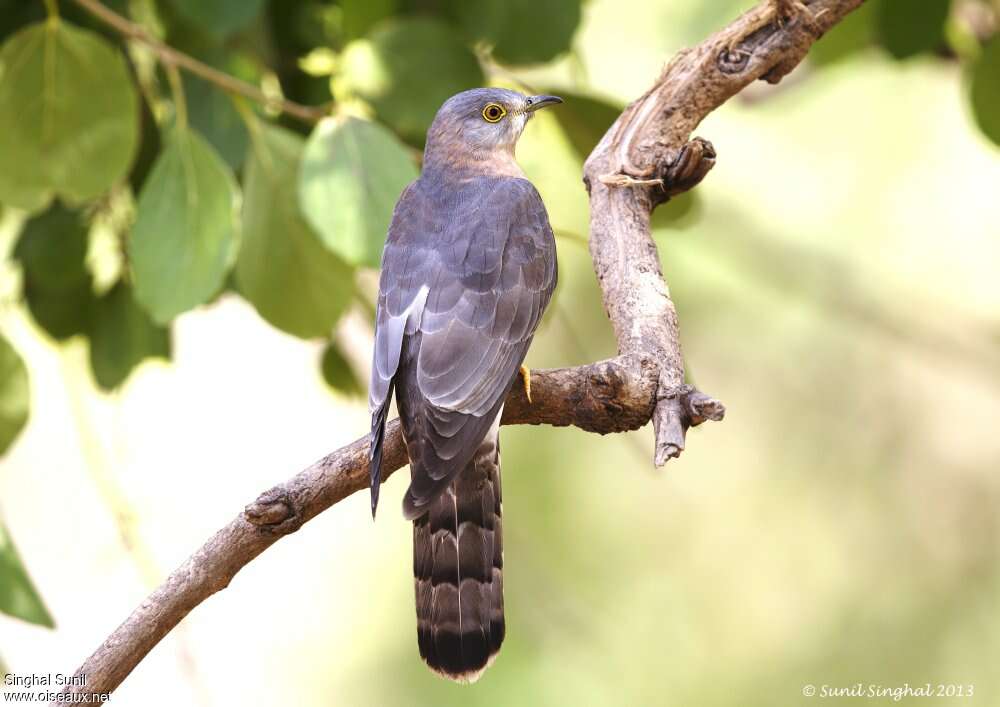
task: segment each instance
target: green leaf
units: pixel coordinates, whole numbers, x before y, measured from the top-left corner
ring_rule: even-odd
[[[129,174],[129,182],[134,193],[139,193],[155,162],[162,148],[162,141],[159,127],[147,100],[143,97],[140,103],[140,140],[138,152]]]
[[[1000,36],[994,36],[985,46],[981,55],[971,70],[970,96],[973,113],[977,124],[984,134],[996,144],[1000,146]]]
[[[439,21],[423,17],[393,19],[378,25],[368,38],[351,42],[344,50],[338,80],[343,82],[345,88],[370,103],[380,117],[402,136],[419,144],[423,141],[427,130],[441,104],[456,92],[483,85],[484,78],[476,57],[465,45],[455,30]]]
[[[25,2],[21,0],[0,0],[0,41],[8,36],[21,29],[26,25],[44,20],[46,15],[43,3]]]
[[[563,91],[552,91],[564,99],[564,103],[552,112],[576,151],[581,157],[586,158],[622,112],[621,108],[599,99]]]
[[[92,278],[85,265],[88,239],[88,228],[80,215],[56,203],[46,211],[26,222],[14,251],[14,256],[21,264],[24,274],[24,291],[29,310],[38,325],[56,340],[61,341],[87,331],[94,297],[92,291]]]
[[[352,39],[363,36],[378,22],[389,17],[397,11],[397,0],[341,0],[340,5],[342,9],[342,30],[345,36]]]
[[[29,0],[0,0],[0,40],[30,24],[43,22],[48,17],[45,2],[36,2]],[[94,31],[114,41],[121,41],[121,35],[83,8],[73,3],[60,3],[58,10],[60,17],[72,25]],[[104,5],[119,15],[128,15],[128,4],[130,0],[101,0]]]
[[[189,113],[189,122],[218,152],[228,165],[234,169],[241,168],[246,152],[249,140],[245,125],[234,105],[231,97],[208,82],[187,74],[184,78],[184,87]]]
[[[171,0],[171,3],[184,18],[198,25],[203,29],[218,37],[225,37],[237,30],[244,28],[258,15],[265,0]]]
[[[81,215],[57,203],[44,212],[26,222],[15,249],[15,257],[21,264],[27,278],[48,289],[66,289],[74,287],[88,279],[88,274],[84,266],[87,244],[88,228]]]
[[[61,342],[88,331],[94,297],[90,285],[67,291],[54,291],[34,287],[30,282],[25,282],[25,295],[29,310],[36,323],[55,340]]]
[[[27,370],[15,349],[0,335],[0,454],[5,453],[26,424],[29,411],[29,384]]]
[[[136,221],[131,236],[130,253],[137,299],[150,313],[156,323],[165,324],[177,315],[209,300],[221,287],[234,259],[237,246],[237,217],[239,205],[239,192],[232,172],[210,145],[194,131],[177,128],[156,162],[139,198]]]
[[[303,157],[299,180],[299,198],[302,211],[325,245],[350,264],[378,267],[385,238],[394,206],[404,188],[419,175],[405,147],[386,129],[375,123],[354,118],[341,119],[326,119],[319,124],[310,137]]]
[[[321,368],[324,380],[335,390],[349,397],[362,397],[365,391],[346,358],[343,355],[334,342],[329,342],[323,352],[321,362]]]
[[[138,144],[138,99],[129,70],[121,53],[99,36],[56,20],[28,27],[14,35],[0,48],[0,152],[4,163],[0,175],[0,201],[33,211],[43,208],[55,195],[73,203],[95,198],[127,174]]]
[[[0,521],[0,612],[32,623],[50,628],[56,627],[54,621],[32,583],[4,524]]]
[[[105,390],[111,390],[120,386],[139,363],[146,358],[157,357],[170,359],[170,333],[168,329],[156,325],[149,316],[134,300],[132,288],[123,282],[119,282],[107,293],[96,302],[90,336],[90,364],[98,385]]]
[[[233,169],[237,170],[241,167],[249,145],[249,138],[246,127],[235,106],[232,97],[212,84],[192,74],[184,74],[183,81],[188,111],[188,124],[207,140]],[[252,61],[243,55],[215,46],[198,48],[193,54],[200,60],[223,72],[254,84],[258,83],[260,72]]]
[[[477,2],[454,0],[452,4],[462,25],[474,39],[483,40],[493,45],[493,56],[500,62],[511,64],[530,64],[547,62],[568,51],[581,18],[580,0],[488,0]]]
[[[912,0],[882,0],[877,9],[877,28],[883,45],[891,55],[897,59],[904,59],[921,53],[933,51],[945,45],[945,24],[950,11],[951,0],[921,0],[917,3]]]
[[[344,261],[325,247],[300,213],[297,195],[297,183],[300,160],[304,146],[302,138],[279,127],[262,124],[253,142],[244,177],[246,194],[243,217],[244,225],[243,240],[235,272],[239,290],[255,307],[262,317],[276,327],[303,338],[327,336],[349,302],[353,291],[353,271]]]

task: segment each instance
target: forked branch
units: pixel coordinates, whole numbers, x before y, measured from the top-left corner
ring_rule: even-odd
[[[776,83],[802,60],[813,41],[865,0],[771,0],[763,2],[694,48],[681,51],[665,69],[653,87],[624,111],[586,161],[584,178],[591,200],[590,248],[605,307],[618,340],[619,357],[579,367],[532,372],[532,403],[516,385],[506,403],[503,424],[573,425],[600,434],[639,428],[653,420],[656,440],[655,463],[661,464],[682,452],[688,427],[723,417],[723,404],[685,384],[676,312],[663,279],[658,254],[650,232],[650,214],[657,205],[697,184],[713,166],[716,155],[709,142],[689,136],[705,116],[757,78]],[[86,685],[68,690],[75,693],[106,693],[114,690],[156,644],[196,606],[229,583],[239,570],[279,539],[350,494],[368,488],[368,438],[362,438],[313,464],[286,482],[264,493],[166,579],[80,667],[76,675],[87,674]],[[396,420],[387,426],[383,470],[384,478],[408,461]]]

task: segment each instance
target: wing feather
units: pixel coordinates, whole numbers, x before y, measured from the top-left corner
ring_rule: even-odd
[[[555,243],[538,191],[523,178],[482,178],[459,184],[426,183],[423,177],[407,189],[396,208],[384,254],[376,323],[375,349],[370,396],[373,418],[373,458],[375,453],[375,426],[384,425],[385,411],[395,389],[411,466],[411,484],[404,501],[404,514],[410,518],[419,516],[471,458],[500,411],[556,283]],[[372,466],[373,505],[377,496],[378,470]]]

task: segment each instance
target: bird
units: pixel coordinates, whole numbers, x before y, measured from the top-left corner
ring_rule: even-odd
[[[428,130],[420,176],[405,188],[395,205],[382,254],[369,399],[372,417],[369,464],[372,519],[379,499],[385,427],[391,400],[395,396],[412,475],[403,502],[403,516],[413,523],[414,574],[418,646],[421,657],[432,671],[457,682],[475,682],[496,657],[505,635],[499,429],[504,400],[520,375],[530,400],[530,374],[522,363],[558,280],[555,240],[541,196],[515,161],[515,148],[524,128],[537,110],[563,102],[557,95],[526,95],[502,88],[476,88],[456,94],[442,104]]]

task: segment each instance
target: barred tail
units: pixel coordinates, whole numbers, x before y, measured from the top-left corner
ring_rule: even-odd
[[[414,521],[414,566],[419,653],[431,669],[445,677],[461,682],[475,682],[499,651],[505,632],[502,589],[501,493],[498,426],[494,425],[473,458],[441,496],[430,504],[428,512]]]

